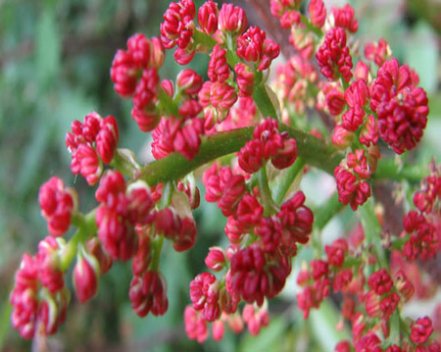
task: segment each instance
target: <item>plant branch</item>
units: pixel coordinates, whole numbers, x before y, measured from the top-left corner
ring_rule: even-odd
[[[143,167],[140,172],[138,177],[144,180],[150,185],[154,185],[163,182],[178,180],[197,168],[220,157],[239,151],[252,136],[253,131],[253,127],[247,127],[226,132],[222,132],[212,136],[207,137],[201,144],[200,150],[194,159],[188,160],[178,153],[173,153],[162,159],[153,162]],[[343,156],[332,147],[326,144],[322,141],[304,132],[282,125],[281,130],[287,132],[296,139],[297,143],[299,156],[301,156],[307,164],[317,167],[331,174],[340,161]]]
[[[427,172],[426,168],[416,165],[399,167],[393,159],[382,159],[378,164],[377,169],[373,177],[377,180],[382,179],[388,179],[396,181],[400,181],[405,180],[412,182],[420,182],[422,178],[426,176]]]
[[[273,198],[277,205],[280,205],[286,196],[292,184],[297,177],[303,170],[305,163],[303,159],[299,157],[294,164],[287,169],[285,174],[281,178],[273,187]]]
[[[331,219],[335,215],[343,209],[344,205],[338,201],[338,193],[334,193],[322,206],[315,211],[315,219],[314,223],[316,227],[321,231]]]

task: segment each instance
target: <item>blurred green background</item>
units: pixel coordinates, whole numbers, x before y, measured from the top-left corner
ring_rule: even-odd
[[[0,283],[0,348],[5,351],[27,351],[36,346],[22,340],[10,327],[8,297],[14,272],[24,251],[35,252],[37,242],[46,235],[46,225],[39,213],[37,198],[39,185],[53,175],[58,175],[79,191],[81,209],[86,211],[94,206],[93,193],[81,178],[73,178],[69,171],[70,158],[64,145],[64,137],[73,119],[79,119],[92,110],[104,115],[114,114],[120,123],[121,133],[120,146],[133,149],[138,155],[146,153],[146,135],[140,132],[130,118],[130,103],[119,98],[113,91],[109,76],[110,65],[117,48],[124,48],[128,37],[135,32],[143,32],[149,36],[158,35],[161,16],[170,1],[136,0],[49,0],[45,1],[3,0],[0,5]],[[186,339],[182,321],[183,308],[188,303],[187,284],[196,273],[203,271],[203,260],[208,247],[222,241],[223,218],[214,206],[203,204],[196,214],[200,231],[197,245],[187,254],[168,253],[161,262],[162,271],[167,279],[170,307],[165,317],[140,319],[131,311],[126,294],[130,279],[130,265],[117,265],[101,280],[99,294],[91,303],[79,306],[73,299],[69,308],[67,321],[55,337],[50,338],[48,345],[51,351],[262,351],[301,351],[328,350],[333,347],[326,336],[336,323],[318,316],[304,323],[292,305],[295,296],[287,294],[272,304],[273,322],[257,339],[245,333],[238,337],[228,332],[221,343],[208,342],[201,346]],[[360,41],[386,38],[400,61],[409,63],[420,75],[422,84],[431,98],[430,124],[425,137],[422,158],[427,159],[441,150],[440,40],[441,24],[441,2],[434,0],[382,0],[362,1],[352,1],[360,20]],[[163,72],[164,76],[174,77],[179,70],[169,54]],[[207,59],[197,57],[191,65],[203,75]],[[322,331],[320,339],[312,332],[318,328]],[[332,307],[325,307],[324,314],[328,314]],[[258,14],[252,20],[260,24]]]

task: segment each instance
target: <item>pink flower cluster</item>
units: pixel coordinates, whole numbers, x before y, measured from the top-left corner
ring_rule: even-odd
[[[40,187],[39,196],[39,202],[42,216],[45,218],[48,223],[48,230],[51,235],[55,236],[59,236],[65,233],[69,229],[71,222],[73,213],[75,212],[76,206],[76,194],[74,190],[65,187],[63,181],[57,177],[55,175]]]
[[[297,277],[297,282],[301,289],[297,296],[297,303],[306,319],[312,308],[318,309],[324,299],[332,294],[339,293],[342,299],[341,308],[342,319],[341,324],[345,321],[352,327],[352,342],[342,341],[335,346],[335,352],[356,351],[438,351],[441,346],[436,342],[429,340],[433,330],[431,319],[427,317],[421,318],[410,324],[409,333],[406,337],[402,336],[400,346],[387,342],[391,332],[391,316],[397,312],[399,307],[410,299],[415,294],[415,287],[405,273],[401,270],[396,271],[393,277],[385,268],[381,268],[368,275],[365,270],[366,266],[375,265],[374,258],[360,258],[357,254],[363,239],[355,231],[348,240],[340,238],[323,248],[327,258],[311,260],[309,268],[302,268]]]
[[[353,65],[352,60],[347,43],[347,38],[345,30],[339,27],[336,27],[327,32],[323,43],[318,50],[316,54],[316,58],[319,65],[321,73],[327,78],[331,80],[335,80],[340,77],[346,82],[349,82],[352,77],[352,69]]]
[[[210,55],[210,59],[208,67],[208,73],[209,81],[204,82],[201,90],[198,95],[199,101],[204,110],[205,124],[205,128],[208,130],[212,129],[216,124],[224,120],[237,99],[237,94],[235,89],[228,82],[231,74],[230,69],[227,63],[227,51],[219,45],[215,45]]]
[[[378,42],[367,43],[364,49],[365,58],[379,67],[378,71],[362,60],[358,61],[354,68],[351,52],[351,35],[359,30],[354,8],[347,4],[339,8],[332,8],[325,26],[327,13],[321,1],[310,1],[306,17],[299,12],[300,2],[291,1],[271,0],[271,8],[273,15],[279,18],[283,27],[292,29],[290,40],[298,53],[290,58],[289,63],[281,65],[278,70],[279,75],[274,87],[282,102],[282,120],[289,124],[296,124],[297,114],[302,114],[307,107],[316,108],[324,121],[328,124],[333,124],[332,142],[337,148],[347,151],[346,158],[334,171],[340,201],[344,204],[350,204],[354,210],[365,202],[370,195],[369,179],[375,170],[376,160],[381,156],[378,144],[380,136],[398,155],[414,148],[421,139],[427,122],[428,106],[426,93],[418,84],[418,76],[406,65],[400,65],[396,59],[392,57],[388,43],[383,39]],[[356,173],[348,165],[349,159],[354,157],[368,159],[369,172]],[[320,72],[328,81],[318,80],[318,71],[309,64],[314,53]],[[316,27],[316,31],[309,31],[305,24],[311,24]],[[315,98],[310,92],[315,90],[320,91]],[[321,27],[326,29],[323,34]]]
[[[127,50],[118,50],[113,60],[110,73],[114,86],[115,91],[120,95],[124,97],[133,97],[132,117],[143,132],[150,131],[159,123],[159,116],[156,107],[160,86],[158,70],[163,64],[164,54],[161,43],[157,38],[148,39],[142,34],[135,34],[127,41]]]
[[[54,334],[65,318],[69,295],[67,289],[65,288],[63,275],[57,263],[57,258],[64,245],[63,240],[49,236],[39,243],[38,252],[34,257],[27,254],[23,256],[18,270],[15,275],[15,284],[10,296],[10,301],[13,307],[11,319],[12,324],[20,333],[25,339],[30,339],[37,333],[45,335]]]
[[[83,122],[76,120],[71,124],[71,132],[67,133],[66,138],[66,145],[72,156],[71,167],[72,174],[80,174],[85,178],[89,185],[93,185],[97,183],[103,171],[103,164],[109,164],[113,159],[119,137],[118,127],[115,118],[111,115],[103,118],[98,114],[94,112],[86,115]]]
[[[278,124],[276,120],[272,119],[266,119],[254,130],[253,137],[240,151],[238,157],[239,166],[246,172],[251,173],[255,173],[263,166],[266,161],[270,159],[273,166],[279,169],[283,169],[293,164],[297,157],[297,144],[295,139],[289,137],[287,133],[280,133],[278,129]]]
[[[381,148],[380,137],[397,155],[412,150],[422,138],[429,110],[426,93],[418,84],[418,76],[406,65],[400,65],[385,40],[366,44],[364,51],[365,61],[351,56],[357,53],[351,36],[360,26],[351,5],[326,10],[323,0],[311,0],[303,10],[301,0],[270,0],[270,9],[283,28],[291,30],[289,41],[296,53],[277,68],[273,95],[267,81],[270,76],[266,71],[280,54],[280,47],[262,28],[250,24],[244,9],[229,3],[219,4],[208,0],[198,10],[192,0],[180,0],[170,4],[163,16],[158,39],[136,34],[128,39],[126,48],[117,51],[111,66],[110,76],[117,94],[132,101],[131,116],[142,132],[152,132],[151,152],[156,160],[176,152],[190,162],[193,169],[209,162],[202,176],[206,201],[215,203],[225,218],[226,247],[210,247],[205,258],[207,270],[195,276],[189,287],[190,303],[183,315],[188,338],[202,342],[208,338],[210,325],[214,340],[222,339],[226,326],[238,333],[246,326],[253,336],[269,324],[268,300],[280,294],[292,270],[293,260],[300,248],[309,243],[315,218],[296,182],[310,166],[297,173],[297,166],[310,161],[308,134],[315,136],[315,143],[332,144],[334,174],[339,202],[355,211],[371,196]],[[164,241],[168,239],[176,252],[189,251],[196,243],[197,228],[192,212],[200,204],[200,193],[193,174],[184,177],[151,175],[176,157],[155,162],[152,168],[140,166],[129,153],[116,149],[120,137],[115,117],[89,113],[82,122],[74,121],[66,138],[66,145],[72,157],[71,172],[84,177],[90,186],[98,184],[95,195],[98,206],[87,214],[79,213],[77,194],[55,176],[40,187],[39,204],[50,235],[40,242],[36,256],[24,254],[10,298],[13,325],[26,339],[55,333],[64,319],[69,299],[64,277],[73,262],[73,287],[78,301],[87,302],[96,295],[100,279],[116,261],[131,261],[132,278],[127,292],[132,308],[138,316],[165,314],[168,308],[167,282],[159,267]],[[328,297],[337,293],[341,299],[341,323],[351,327],[353,341],[341,341],[334,349],[339,352],[350,351],[440,351],[434,331],[439,322],[426,316],[408,323],[401,318],[398,309],[412,297],[433,297],[436,287],[432,280],[421,277],[419,264],[436,256],[440,249],[441,172],[434,166],[413,199],[415,208],[404,215],[402,235],[378,234],[378,244],[366,237],[359,225],[349,238],[340,238],[322,248],[314,238],[314,251],[322,253],[299,271],[297,303],[305,318]],[[174,49],[174,60],[181,65],[189,64],[197,53],[209,56],[206,76],[189,68],[182,69],[174,81],[160,78],[159,72],[168,49]],[[225,138],[214,134],[243,127],[241,140],[234,141],[237,153],[213,161],[211,142]],[[390,342],[398,322],[401,328],[400,345]],[[67,243],[62,237],[72,225],[78,228]],[[208,154],[199,153],[205,139],[210,150]],[[292,133],[282,123],[305,129]],[[271,187],[286,181],[280,194]],[[319,118],[323,130],[317,131],[315,118]],[[377,219],[381,226],[384,221],[379,211]],[[297,162],[299,150],[305,157]]]
[[[418,78],[410,69],[407,65],[400,66],[396,59],[391,59],[383,64],[380,68],[371,88],[371,108],[377,115],[380,135],[391,147],[397,154],[401,154],[407,150],[413,149],[422,137],[424,129],[427,123],[427,116],[429,111],[427,97],[425,92],[421,87],[417,87],[418,82]]]
[[[297,154],[295,140],[278,131],[277,121],[268,119],[255,127],[252,142],[260,147],[262,160],[255,162],[259,167],[249,168],[250,163],[244,163],[241,159],[251,147],[247,144],[239,151],[239,166],[243,169],[235,171],[230,167],[214,164],[204,172],[203,181],[206,188],[206,200],[217,203],[222,212],[227,218],[225,231],[230,243],[227,249],[216,247],[210,249],[205,262],[209,269],[223,273],[221,278],[207,272],[198,275],[190,284],[190,296],[193,306],[187,309],[185,317],[187,334],[192,338],[201,341],[208,337],[207,323],[213,323],[213,332],[218,338],[219,325],[225,321],[237,319],[237,311],[241,300],[247,303],[243,311],[243,319],[252,333],[256,333],[269,322],[266,310],[262,308],[266,300],[275,296],[281,291],[291,270],[291,259],[297,252],[297,243],[307,244],[312,229],[313,213],[305,204],[305,196],[301,191],[297,192],[278,208],[275,204],[269,208],[268,201],[258,190],[250,191],[247,182],[248,176],[243,173],[265,172],[265,168],[259,171],[266,159],[271,159],[273,164],[280,168],[286,168],[294,162]]]
[[[422,181],[421,189],[414,194],[413,202],[417,209],[409,211],[403,218],[404,235],[407,239],[402,249],[402,254],[409,260],[427,260],[436,256],[440,249],[441,245],[441,239],[439,219],[440,214],[441,186],[441,172],[434,167],[432,173]]]
[[[297,283],[304,289],[297,294],[297,302],[299,307],[303,312],[304,318],[308,317],[311,308],[318,308],[323,300],[330,294],[332,288],[334,292],[345,292],[353,278],[353,273],[351,269],[342,267],[348,252],[348,242],[344,239],[339,239],[330,245],[325,247],[327,256],[327,260],[317,259],[310,262],[310,270],[302,269],[297,276]]]
[[[344,204],[349,204],[353,210],[356,210],[358,206],[364,204],[371,194],[371,189],[367,180],[371,176],[373,167],[371,165],[372,161],[367,158],[364,150],[360,149],[355,151],[355,153],[349,153],[344,161],[340,165],[335,168],[334,175],[336,180],[339,199],[340,202]]]
[[[136,226],[140,226],[148,224],[150,220],[149,217],[154,204],[148,187],[144,184],[135,184],[128,188],[124,177],[118,171],[109,171],[103,177],[96,192],[96,199],[100,204],[97,210],[96,219],[98,230],[98,236],[106,251],[113,259],[128,260],[136,253],[138,239],[135,230]]]

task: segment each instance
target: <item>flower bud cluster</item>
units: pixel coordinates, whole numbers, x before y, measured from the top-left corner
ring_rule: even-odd
[[[406,65],[401,65],[393,57],[388,43],[382,38],[378,43],[372,42],[365,44],[364,53],[367,60],[375,63],[379,70],[360,59],[354,67],[351,51],[352,46],[351,35],[358,31],[358,22],[353,8],[348,4],[338,8],[332,8],[326,20],[327,13],[320,1],[309,1],[307,15],[300,13],[300,2],[272,0],[271,5],[272,13],[281,20],[283,26],[292,30],[290,40],[297,53],[289,58],[288,63],[280,65],[278,69],[279,74],[274,87],[282,103],[282,117],[284,122],[297,125],[298,114],[303,114],[306,108],[315,108],[321,112],[320,116],[325,123],[333,127],[332,142],[337,148],[347,151],[346,158],[334,171],[340,201],[344,204],[350,204],[354,210],[368,199],[371,192],[368,180],[375,171],[376,160],[381,156],[378,144],[380,136],[398,155],[414,148],[421,139],[427,122],[428,106],[426,93],[418,84],[418,76]],[[370,172],[355,172],[346,162],[355,155],[368,160]],[[310,63],[314,52],[321,75],[327,80],[320,79],[319,73]],[[315,26],[316,30],[312,32],[306,24]],[[318,90],[318,94],[310,93]]]
[[[312,260],[308,268],[303,267],[297,275],[297,284],[301,287],[301,291],[297,294],[297,304],[307,319],[312,308],[318,309],[324,299],[331,295],[338,293],[342,301],[341,306],[342,319],[346,320],[352,328],[352,342],[342,341],[335,346],[335,351],[363,351],[367,350],[384,351],[408,351],[419,350],[424,351],[439,348],[439,344],[429,340],[433,330],[431,320],[427,317],[419,319],[409,325],[409,334],[403,338],[400,346],[392,344],[388,341],[393,323],[391,318],[403,304],[411,299],[415,291],[414,286],[405,273],[401,270],[396,271],[393,276],[383,267],[369,274],[365,269],[376,263],[372,258],[364,258],[357,255],[362,244],[356,244],[351,236],[348,240],[341,238],[336,240],[330,245],[326,245],[324,249],[327,258]]]
[[[355,150],[355,153],[349,153],[340,165],[335,168],[334,175],[336,180],[339,199],[340,202],[344,204],[349,204],[354,211],[361,205],[364,204],[371,194],[371,189],[367,180],[369,179],[376,165],[371,165],[377,161],[375,160],[369,160],[364,149]]]
[[[280,133],[278,129],[278,124],[276,120],[272,119],[266,119],[254,129],[253,137],[240,151],[238,157],[239,166],[247,173],[255,173],[264,165],[266,161],[270,159],[273,166],[280,170],[288,167],[294,163],[297,157],[297,144],[294,138],[289,137],[287,133]]]
[[[45,218],[48,224],[48,230],[51,235],[56,236],[61,236],[69,229],[73,214],[76,209],[76,192],[72,189],[64,187],[64,182],[59,178],[54,176],[40,187],[39,194],[39,202],[42,216]]]
[[[158,38],[147,39],[143,34],[138,33],[129,38],[127,42],[127,50],[118,50],[113,60],[110,73],[114,86],[115,91],[123,97],[133,97],[132,117],[142,131],[150,131],[156,126],[159,121],[159,115],[155,108],[157,101],[160,88],[159,83],[158,69],[163,65],[164,55],[161,43]]]
[[[431,174],[422,181],[421,189],[414,194],[413,200],[416,210],[409,211],[403,218],[403,223],[404,231],[402,235],[407,239],[403,246],[402,251],[403,256],[408,260],[421,260],[426,261],[436,256],[440,249],[441,243],[441,237],[439,229],[439,222],[441,198],[441,173],[434,165]]]
[[[326,246],[325,249],[327,256],[327,260],[321,259],[315,259],[310,262],[310,269],[302,268],[297,277],[297,284],[304,289],[297,294],[297,303],[299,307],[303,312],[304,319],[308,317],[311,308],[318,308],[323,300],[330,295],[331,289],[335,292],[343,292],[347,291],[349,285],[352,281],[353,277],[353,272],[351,268],[345,268],[344,264],[348,251],[348,244],[346,240],[342,238]]]
[[[94,112],[85,116],[83,123],[75,119],[71,126],[71,132],[67,133],[66,138],[66,144],[68,151],[72,154],[71,168],[72,174],[80,174],[85,178],[89,185],[93,185],[97,183],[103,171],[103,164],[109,164],[112,160],[114,156],[119,137],[118,127],[115,119],[112,115],[102,118],[98,113]]]
[[[65,244],[63,240],[49,236],[39,243],[38,253],[34,256],[27,254],[23,256],[18,270],[15,275],[15,284],[10,296],[10,302],[12,306],[12,314],[11,318],[12,324],[24,338],[31,339],[36,333],[45,335],[54,334],[65,319],[66,311],[69,300],[69,293],[65,287],[63,275],[59,266],[59,255]]]
[[[299,170],[304,162],[324,160],[307,150],[309,134],[317,137],[314,143],[333,144],[329,149],[332,160],[322,168],[328,171],[333,168],[339,202],[355,211],[369,199],[380,154],[380,137],[397,155],[412,150],[421,139],[427,122],[428,104],[426,93],[418,84],[418,75],[406,65],[400,65],[384,39],[364,46],[365,61],[356,57],[358,44],[351,37],[360,27],[351,5],[326,10],[323,0],[311,0],[304,7],[301,0],[270,0],[270,10],[284,28],[290,30],[289,42],[296,53],[279,66],[273,87],[277,96],[273,96],[267,84],[267,71],[280,53],[280,46],[262,29],[249,23],[244,8],[228,3],[219,5],[211,0],[205,1],[198,10],[192,0],[181,0],[170,3],[163,16],[158,39],[136,34],[128,39],[126,49],[117,51],[111,66],[110,76],[117,94],[132,101],[131,116],[142,132],[152,132],[151,152],[156,160],[177,152],[190,162],[190,170],[210,161],[202,176],[206,201],[215,203],[226,220],[225,231],[227,246],[210,247],[204,261],[209,270],[196,275],[189,287],[190,303],[183,315],[188,338],[202,342],[208,338],[210,328],[215,341],[222,339],[226,326],[238,334],[246,327],[253,336],[269,324],[268,301],[280,293],[289,277],[298,251],[311,240],[314,216],[296,182],[310,167]],[[200,195],[193,174],[181,178],[164,169],[176,156],[142,167],[126,152],[116,149],[119,139],[118,123],[112,115],[103,118],[95,112],[87,115],[82,122],[74,121],[66,138],[66,145],[72,156],[71,172],[84,177],[90,186],[98,184],[95,195],[98,207],[85,215],[78,211],[77,194],[55,176],[40,187],[39,200],[42,215],[47,222],[49,235],[39,243],[37,255],[24,254],[11,295],[13,325],[26,339],[55,333],[65,317],[69,296],[64,277],[72,263],[73,287],[77,300],[82,303],[91,300],[97,292],[100,279],[116,261],[131,261],[132,275],[128,295],[133,311],[140,316],[165,314],[169,305],[166,280],[161,272],[160,261],[164,240],[169,240],[176,252],[188,251],[195,245],[197,230],[192,211],[200,205]],[[400,317],[399,308],[413,296],[431,298],[435,293],[436,283],[421,277],[419,263],[434,258],[440,249],[441,172],[434,167],[412,200],[416,208],[405,213],[401,238],[377,234],[381,244],[365,236],[360,226],[349,239],[339,238],[322,249],[316,239],[312,240],[315,251],[323,254],[302,268],[297,277],[297,303],[305,318],[328,297],[337,293],[341,303],[342,325],[346,323],[352,330],[352,341],[341,341],[335,351],[441,351],[433,329],[440,323],[425,316],[409,323]],[[174,81],[159,76],[167,49],[174,49],[174,60],[181,65],[189,64],[196,54],[203,53],[209,57],[206,75],[189,68],[182,69]],[[225,136],[213,134],[243,128],[230,134],[240,136],[239,140],[224,142],[236,153],[214,161],[217,144]],[[72,224],[78,228],[69,240],[59,237],[68,232]],[[280,122],[305,129],[292,132]],[[322,130],[317,129],[313,109],[317,112]],[[159,170],[167,171],[169,175],[152,175]],[[381,251],[392,248],[388,267],[389,257]],[[400,345],[390,342],[398,334]],[[332,210],[325,208],[322,219]],[[300,151],[304,157],[296,162]]]
[[[227,218],[225,232],[229,242],[228,248],[214,247],[210,249],[205,261],[209,269],[220,274],[216,276],[208,272],[199,275],[190,283],[190,295],[192,306],[187,308],[185,318],[187,335],[191,338],[201,341],[208,337],[207,323],[213,323],[213,335],[225,320],[237,319],[237,312],[241,301],[246,303],[242,314],[243,320],[252,334],[257,334],[262,326],[268,325],[268,315],[265,305],[266,300],[274,297],[281,291],[291,270],[291,259],[297,253],[297,243],[306,244],[312,231],[313,213],[305,204],[305,196],[300,190],[278,207],[259,189],[250,190],[250,186],[248,173],[265,173],[264,161],[271,159],[275,167],[286,168],[294,162],[297,154],[295,140],[279,132],[277,121],[266,119],[255,127],[253,139],[244,146],[239,153],[238,160],[239,168],[235,170],[228,166],[220,166],[216,163],[207,169],[202,177],[206,190],[205,199],[210,202],[216,202],[222,212]],[[250,168],[253,163],[243,161],[244,155],[254,158],[263,158],[255,162],[260,167]],[[259,147],[250,147],[251,142]]]

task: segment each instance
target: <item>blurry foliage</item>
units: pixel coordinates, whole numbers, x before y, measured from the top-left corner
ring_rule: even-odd
[[[0,346],[6,351],[29,350],[30,344],[21,340],[9,327],[8,291],[21,254],[25,251],[35,251],[36,244],[46,233],[46,226],[39,213],[37,202],[39,185],[52,175],[57,175],[77,188],[81,200],[80,209],[87,210],[94,206],[93,194],[81,178],[73,178],[69,171],[69,156],[64,145],[64,137],[74,119],[80,119],[89,111],[98,111],[101,115],[114,114],[120,123],[122,147],[131,148],[139,154],[146,154],[147,139],[130,120],[130,104],[119,99],[113,91],[109,76],[110,65],[116,49],[124,47],[127,38],[135,32],[143,32],[150,36],[158,35],[161,16],[169,1],[132,0],[49,0],[43,1],[5,0],[0,2],[0,167],[0,279],[3,284],[0,289]],[[131,310],[126,296],[130,278],[130,265],[119,264],[101,280],[99,293],[92,303],[79,307],[73,299],[65,324],[58,335],[49,341],[54,350],[97,351],[169,351],[178,350],[231,351],[331,351],[334,341],[326,332],[336,326],[331,306],[313,314],[310,320],[305,322],[293,307],[294,293],[289,286],[279,302],[272,303],[274,310],[280,312],[258,337],[236,336],[228,332],[221,343],[208,342],[202,346],[187,340],[183,333],[182,311],[188,300],[188,283],[195,273],[203,271],[203,261],[207,248],[222,241],[223,218],[213,204],[203,204],[196,214],[200,231],[198,244],[187,255],[166,251],[161,263],[163,274],[167,277],[170,308],[165,316],[140,319]],[[393,0],[358,1],[352,2],[361,21],[359,37],[363,41],[383,37],[388,40],[398,58],[414,67],[420,75],[422,84],[431,96],[431,115],[422,150],[426,160],[441,150],[441,109],[439,43],[439,24],[431,10],[430,1],[409,1],[410,7],[408,12],[403,1]],[[175,77],[179,69],[169,54],[162,73],[166,77]],[[203,75],[207,60],[197,56],[191,66]]]

